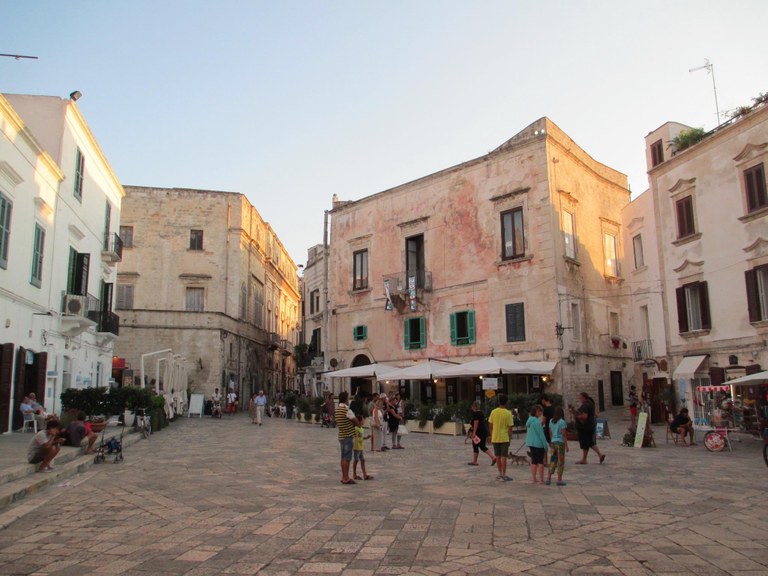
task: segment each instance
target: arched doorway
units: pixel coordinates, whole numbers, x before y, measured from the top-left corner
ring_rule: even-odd
[[[350,393],[353,397],[362,394],[362,395],[371,394],[373,391],[374,378],[351,378],[351,388]],[[351,367],[367,366],[373,363],[365,354],[359,354],[352,359]]]

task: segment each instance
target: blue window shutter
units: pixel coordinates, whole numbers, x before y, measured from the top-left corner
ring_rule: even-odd
[[[456,313],[452,313],[450,316],[450,337],[452,346],[457,344],[457,336],[456,332],[457,328],[457,322]]]

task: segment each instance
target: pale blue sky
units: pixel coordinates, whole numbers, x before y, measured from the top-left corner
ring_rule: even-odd
[[[280,1],[188,0],[0,0],[0,52],[39,56],[37,61],[0,58],[0,92],[66,96],[75,89],[83,93],[78,105],[123,184],[197,188],[243,192],[272,225],[296,262],[304,264],[307,248],[322,241],[323,213],[335,192],[342,199],[357,199],[485,154],[540,117],[547,115],[595,159],[627,174],[635,196],[647,188],[643,136],[669,119],[709,130],[717,124],[711,77],[704,71],[688,73],[708,59],[714,64],[721,112],[749,103],[752,97],[767,91],[765,38],[768,4],[765,0],[530,1],[496,0],[284,0]]]

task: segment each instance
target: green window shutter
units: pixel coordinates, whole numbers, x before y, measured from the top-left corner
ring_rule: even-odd
[[[457,322],[456,313],[452,313],[450,316],[450,336],[452,345],[457,345]]]
[[[475,318],[475,311],[468,311],[467,314],[468,332],[469,340],[469,344],[474,344],[476,341]]]
[[[362,326],[362,339],[365,340],[367,339],[367,325],[363,325],[365,326]]]
[[[420,348],[426,348],[426,318],[422,317],[419,319],[420,327],[420,341],[419,339]]]
[[[404,346],[405,350],[410,349],[410,323],[408,319],[407,318],[404,322]]]

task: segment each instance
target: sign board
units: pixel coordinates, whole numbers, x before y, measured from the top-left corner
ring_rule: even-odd
[[[204,411],[204,394],[192,394],[190,397],[190,403],[188,413],[188,418],[193,414],[197,414],[201,419]]]
[[[647,424],[648,414],[647,412],[642,411],[638,413],[637,424],[637,429],[634,443],[634,447],[642,447],[643,443],[643,440]]]
[[[599,439],[603,439],[610,438],[610,434],[608,424],[608,419],[598,418],[596,420],[596,437]]]
[[[498,378],[485,378],[482,382],[482,386],[484,390],[496,390],[498,387]]]

